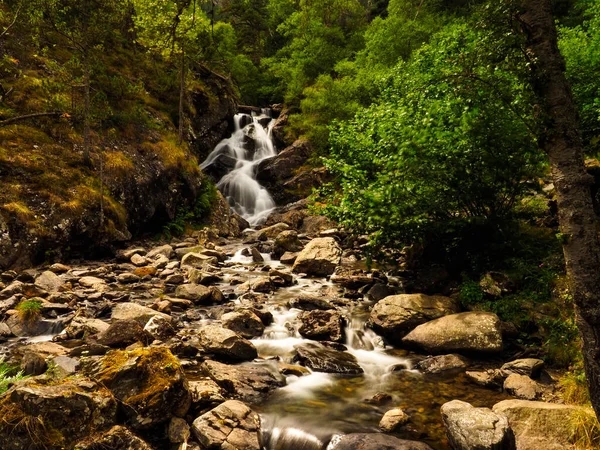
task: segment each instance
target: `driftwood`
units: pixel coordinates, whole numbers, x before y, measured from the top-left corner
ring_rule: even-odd
[[[29,114],[15,117],[7,119],[0,121],[0,127],[7,126],[12,124],[18,122],[30,119],[42,117],[60,117],[68,114],[64,112],[55,111],[53,112],[49,112]]]

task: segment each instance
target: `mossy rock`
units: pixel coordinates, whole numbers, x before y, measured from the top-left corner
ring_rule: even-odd
[[[86,369],[90,376],[105,386],[109,388],[121,403],[124,413],[128,420],[128,425],[137,430],[145,430],[168,421],[173,417],[182,417],[190,407],[191,397],[186,378],[179,362],[175,356],[166,348],[144,348],[131,351],[112,351],[99,361]]]
[[[92,433],[103,431],[116,423],[117,409],[117,401],[108,389],[86,378],[75,377],[59,384],[55,380],[38,377],[16,383],[0,400],[0,448],[8,450],[49,450],[71,448],[74,443]]]

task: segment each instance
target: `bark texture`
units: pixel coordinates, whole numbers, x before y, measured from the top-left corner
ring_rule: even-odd
[[[537,95],[541,111],[545,117],[544,129],[540,132],[540,144],[549,156],[557,197],[560,229],[565,238],[563,248],[570,288],[576,308],[578,325],[583,341],[583,354],[592,403],[597,416],[600,417],[600,244],[591,195],[591,178],[586,172],[577,110],[564,72],[565,68],[564,61],[558,49],[557,36],[550,0],[522,0],[520,18],[528,52],[532,62],[533,86]]]

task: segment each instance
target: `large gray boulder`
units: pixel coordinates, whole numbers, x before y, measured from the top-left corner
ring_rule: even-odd
[[[63,283],[60,277],[51,271],[45,271],[37,277],[35,281],[35,285],[48,292],[53,293],[58,292],[60,287]]]
[[[334,272],[336,267],[340,264],[341,260],[342,251],[334,238],[329,237],[327,238],[317,238],[310,241],[297,257],[291,271],[297,273],[305,273],[312,276],[325,276],[330,275]]]
[[[237,362],[242,361],[248,361],[257,357],[257,350],[253,344],[236,333],[232,330],[215,325],[208,325],[201,328],[198,334],[201,345],[205,353],[214,355],[218,359]]]
[[[500,319],[494,313],[478,312],[466,312],[442,317],[418,326],[401,340],[405,345],[417,348],[435,354],[458,352],[472,352],[493,353],[502,351],[503,345]]]
[[[236,400],[230,400],[225,402],[194,420],[192,427],[192,432],[203,448],[207,449],[238,450],[260,450],[259,438],[260,420],[258,414],[253,411],[245,404]]]
[[[441,412],[447,435],[453,450],[515,450],[515,439],[506,417],[495,413],[490,408],[475,408],[471,404],[457,400],[453,400],[442,405]]]
[[[399,439],[395,437],[384,434],[376,433],[355,433],[345,435],[338,439],[332,446],[327,447],[333,450],[433,450],[430,446],[421,442]]]
[[[209,288],[201,284],[195,284],[192,283],[188,284],[184,284],[177,287],[175,291],[175,295],[177,298],[181,298],[193,301],[196,304],[203,303],[207,303],[211,301],[212,294]]]
[[[493,412],[507,417],[509,424],[515,435],[517,450],[559,450],[573,448],[572,438],[574,429],[573,424],[587,414],[593,415],[593,411],[589,408],[535,401],[517,400],[504,400],[493,406]]]
[[[449,297],[439,296],[430,296],[422,294],[402,294],[389,296],[378,302],[373,308],[370,317],[370,321],[374,329],[386,337],[393,341],[398,341],[407,333],[419,325],[446,315],[454,314],[459,312],[459,306],[457,302]]]

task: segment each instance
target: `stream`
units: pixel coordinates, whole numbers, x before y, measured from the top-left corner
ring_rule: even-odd
[[[378,432],[378,423],[385,412],[396,407],[402,408],[410,417],[410,423],[395,435],[399,438],[424,441],[437,450],[448,449],[439,409],[442,404],[453,399],[464,400],[476,406],[488,406],[506,398],[506,395],[468,383],[462,374],[433,375],[421,373],[413,367],[425,356],[386,346],[383,339],[365,326],[372,303],[367,300],[343,300],[335,303],[336,309],[345,317],[344,344],[343,349],[354,356],[364,373],[360,375],[344,375],[305,370],[306,375],[291,374],[286,377],[286,385],[252,407],[261,414],[263,444],[267,450],[322,450],[334,448],[335,437],[345,433]],[[271,140],[272,121],[268,110],[259,115],[235,115],[235,130],[232,136],[220,143],[201,166],[205,170],[218,165],[230,168],[217,184],[232,208],[253,226],[261,225],[276,206],[266,189],[256,181],[256,170],[260,162],[277,154]],[[262,336],[252,341],[258,351],[259,360],[247,364],[267,365],[271,361],[294,365],[295,346],[316,342],[302,337],[298,331],[300,310],[290,307],[290,301],[300,295],[310,295],[325,299],[342,299],[343,289],[324,278],[299,278],[293,286],[280,288],[266,298],[265,302],[274,319]],[[243,255],[244,244],[231,241],[227,249],[231,257],[225,263],[224,278],[217,286],[227,295],[236,291],[229,281],[233,278],[252,279],[262,276],[270,269],[286,269],[280,262],[263,252],[264,263],[254,263],[251,257]]]

